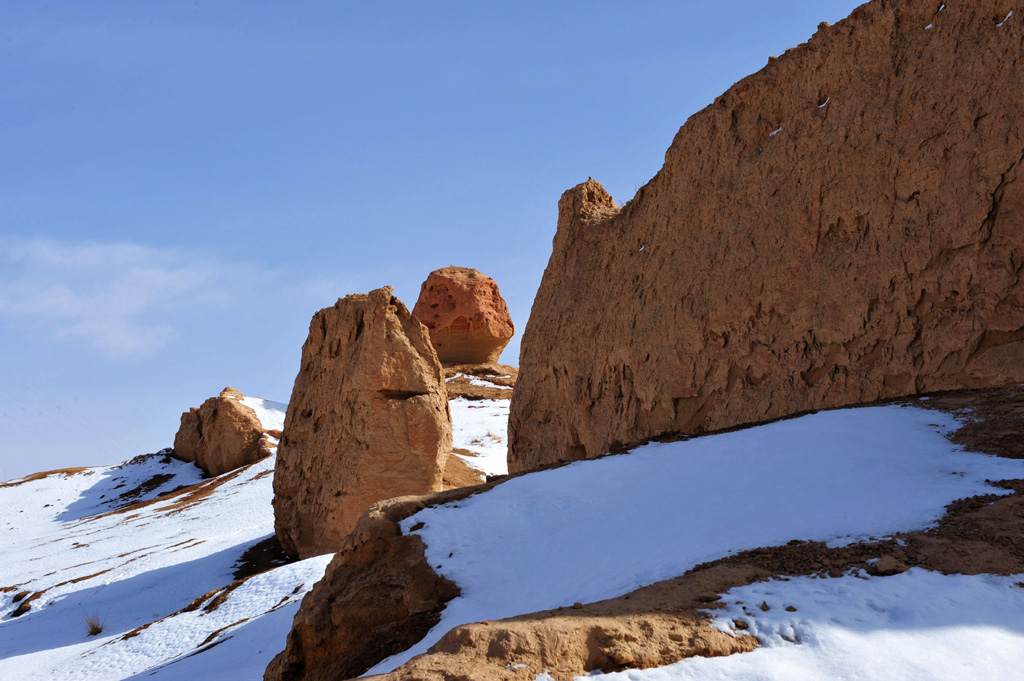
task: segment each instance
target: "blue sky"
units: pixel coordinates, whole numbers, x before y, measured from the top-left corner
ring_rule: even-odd
[[[560,193],[593,175],[622,203],[657,172],[677,128],[734,82],[764,66],[768,58],[809,38],[820,21],[838,22],[860,3],[836,0],[776,2],[525,2],[513,3],[21,2],[0,0],[0,475],[7,479],[43,469],[113,463],[172,444],[181,412],[230,385],[246,393],[287,402],[311,314],[342,296],[390,284],[411,309],[428,272],[450,264],[477,268],[497,280],[518,330],[502,361],[518,364],[518,341],[550,252]]]

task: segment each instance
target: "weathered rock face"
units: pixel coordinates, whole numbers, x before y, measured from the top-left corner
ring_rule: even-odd
[[[520,369],[510,415],[510,472],[597,455],[665,433],[697,433],[816,409],[947,389],[1008,385],[1024,382],[1024,291],[1020,282],[1024,261],[1024,51],[1024,26],[1005,0],[947,4],[875,0],[834,26],[822,25],[811,39],[740,82],[684,124],[669,149],[662,169],[621,211],[597,182],[589,181],[563,194],[552,254],[522,341]]]
[[[254,411],[240,401],[245,396],[228,386],[218,396],[208,399],[198,408],[193,408],[182,414],[180,427],[175,437],[173,453],[175,457],[185,461],[193,462],[207,473],[215,476],[270,456],[273,446],[266,436],[262,424]]]
[[[493,280],[474,269],[458,267],[447,267],[432,272],[422,286],[419,298],[412,313],[429,329],[431,340],[441,361],[447,364],[475,364],[496,363],[502,351],[513,335],[514,329],[506,304]]]
[[[274,489],[275,530],[285,551],[303,558],[336,550],[371,503],[387,498],[441,490],[444,466],[452,447],[451,421],[442,369],[425,330],[386,286],[367,294],[351,295],[314,314],[302,353],[302,362],[289,404],[275,468]]]
[[[382,660],[415,644],[439,621],[444,604],[459,594],[459,589],[451,582],[435,574],[424,557],[424,545],[417,535],[404,535],[398,522],[427,506],[454,501],[491,486],[479,486],[430,496],[389,499],[373,506],[360,520],[353,532],[342,541],[324,576],[303,600],[287,639],[286,649],[275,657],[265,672],[264,681],[289,681],[355,678]]]

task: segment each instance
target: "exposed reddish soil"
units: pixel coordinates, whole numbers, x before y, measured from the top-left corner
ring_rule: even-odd
[[[449,400],[461,397],[471,400],[495,399],[511,399],[512,394],[518,374],[518,368],[513,366],[497,364],[459,364],[445,367],[446,386]],[[480,378],[494,385],[490,386],[472,385],[470,377]]]

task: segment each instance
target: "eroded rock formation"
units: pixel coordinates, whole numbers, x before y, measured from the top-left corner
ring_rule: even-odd
[[[412,314],[429,328],[431,340],[441,361],[446,364],[473,364],[496,363],[502,351],[513,335],[514,329],[506,304],[493,280],[474,269],[450,266],[432,272],[423,284]]]
[[[735,637],[713,626],[706,615],[721,605],[721,595],[734,587],[773,578],[806,575],[839,577],[863,570],[875,576],[895,575],[912,567],[949,573],[978,574],[1017,574],[1024,568],[1024,480],[997,481],[1006,492],[958,500],[947,507],[947,514],[931,528],[834,548],[823,542],[796,541],[741,552],[690,568],[683,574],[604,601],[524,614],[506,619],[463,624],[448,631],[433,647],[388,674],[373,678],[383,681],[450,681],[457,678],[484,681],[531,681],[544,670],[554,679],[570,679],[588,674],[663,666],[694,656],[708,657],[748,652],[757,646],[755,638],[743,634],[762,610],[754,603],[743,620],[734,620]],[[991,390],[955,391],[923,401],[910,399],[907,404],[970,417],[948,438],[970,450],[1011,458],[1024,458],[1024,439],[1020,438],[1024,401],[1024,386]],[[318,613],[318,619],[301,619],[302,626],[316,637],[310,639],[310,655],[319,659],[333,646],[357,657],[374,645],[351,636],[335,644],[328,638],[332,622],[348,617],[359,588],[375,592],[403,582],[386,578],[371,582],[338,580],[342,563],[351,559],[337,557],[328,571],[335,586],[313,589],[299,612]],[[470,493],[487,492],[495,483],[430,497],[390,501],[374,509],[375,523],[385,518],[395,523],[424,507],[452,502]],[[342,673],[316,666],[308,674],[292,677],[268,675],[267,680],[336,678],[361,672],[348,667]],[[388,529],[376,534],[384,541],[407,541],[415,537]],[[366,667],[395,650],[389,647],[361,660]],[[373,562],[363,574],[388,574],[383,562]],[[782,602],[765,602],[763,608],[795,606]],[[289,639],[289,650],[297,651],[297,639]],[[287,650],[274,664],[291,659]],[[393,551],[375,549],[382,559]],[[389,636],[389,645],[398,645],[399,637]],[[420,554],[406,569],[410,569],[423,559]],[[392,592],[389,603],[400,599]]]
[[[520,370],[510,414],[510,472],[592,456],[667,433],[698,433],[823,408],[949,389],[1017,384],[1024,381],[1024,291],[1020,282],[1024,261],[1024,49],[1024,22],[1005,18],[1013,6],[1005,0],[945,3],[875,0],[834,26],[822,25],[811,39],[735,85],[679,129],[660,172],[621,209],[596,181],[585,182],[562,195],[553,250],[522,341]]]
[[[365,294],[351,295],[314,314],[290,401],[276,463],[274,483],[275,530],[285,551],[303,558],[336,550],[371,503],[387,498],[441,490],[445,462],[452,448],[451,420],[442,369],[425,329],[387,287]]]
[[[198,408],[193,408],[182,414],[180,426],[174,441],[173,455],[177,458],[194,463],[209,474],[215,476],[265,458],[272,452],[273,444],[266,435],[262,424],[253,409],[243,404],[241,400],[244,396],[235,389],[228,387],[223,390],[218,397],[211,397]]]
[[[429,505],[454,501],[491,486],[483,485],[478,488],[465,488],[430,496],[390,499],[374,505],[360,520],[354,531],[342,541],[324,576],[304,599],[288,636],[285,650],[276,656],[266,670],[264,681],[298,681],[354,678],[384,659],[413,645],[438,623],[443,605],[459,594],[459,589],[451,582],[435,574],[425,559],[423,542],[417,535],[404,535],[398,522]]]

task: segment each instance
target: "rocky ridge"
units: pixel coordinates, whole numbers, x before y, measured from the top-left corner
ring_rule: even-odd
[[[657,436],[706,432],[819,409],[942,390],[1009,385],[1024,382],[1023,194],[1024,116],[1019,93],[1024,91],[1024,23],[1004,20],[1012,4],[1002,0],[939,4],[894,0],[874,0],[834,26],[822,25],[812,38],[741,81],[687,121],[671,143],[662,170],[621,209],[595,180],[586,182],[563,194],[551,256],[522,341],[520,372],[510,414],[510,472],[596,456]]]

